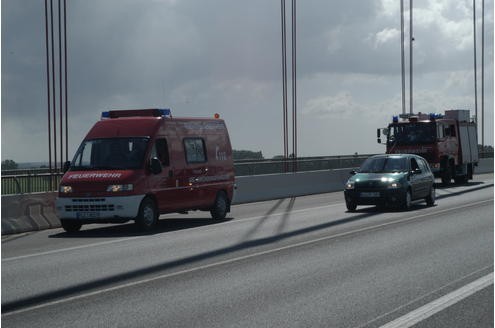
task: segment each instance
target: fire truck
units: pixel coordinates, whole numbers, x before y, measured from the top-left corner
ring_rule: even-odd
[[[442,184],[449,184],[453,178],[456,183],[465,183],[473,177],[474,169],[478,164],[477,130],[476,125],[470,118],[469,110],[446,110],[444,114],[433,113],[429,114],[420,113],[416,114],[404,114],[397,116],[393,116],[392,122],[385,128],[377,130],[377,140],[380,144],[382,133],[386,138],[386,154],[404,153],[418,154],[428,161],[435,176],[441,178]]]

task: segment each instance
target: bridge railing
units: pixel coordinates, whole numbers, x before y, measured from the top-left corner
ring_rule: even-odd
[[[298,172],[328,170],[357,167],[361,165],[364,160],[373,154],[366,154],[364,155],[355,155],[297,158],[296,160],[292,159],[248,160],[235,161],[234,166],[236,176],[244,176],[270,174],[276,174],[288,172]],[[2,171],[1,184],[1,195],[32,193],[38,192],[57,191],[63,172],[50,173],[48,169],[42,168],[43,169],[15,170]],[[479,154],[479,158],[493,158],[493,152]]]

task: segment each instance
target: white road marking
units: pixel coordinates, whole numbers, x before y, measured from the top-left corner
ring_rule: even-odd
[[[358,229],[297,243],[255,253],[224,260],[213,263],[200,266],[175,272],[135,281],[95,291],[41,304],[14,311],[7,313],[2,313],[2,317],[9,316],[34,310],[50,306],[94,296],[113,291],[143,284],[201,270],[232,263],[265,255],[312,244],[327,240],[329,240],[347,236],[362,232],[377,230],[381,228],[396,224],[410,221],[416,219],[458,210],[462,208],[467,208],[479,205],[484,203],[493,202],[493,198],[491,199],[477,202],[431,213],[427,213],[397,220],[373,226]]]
[[[408,328],[453,305],[481,290],[493,284],[494,275],[493,272],[476,280],[442,297],[419,308],[380,327],[382,328]]]

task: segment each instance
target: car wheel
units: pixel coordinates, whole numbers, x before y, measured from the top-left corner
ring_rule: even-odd
[[[357,206],[357,204],[351,201],[346,201],[346,206],[348,211],[352,212],[356,210]]]
[[[62,227],[65,231],[69,233],[73,233],[77,232],[81,229],[82,225],[83,224],[75,220],[70,220],[62,219],[61,222]]]
[[[214,203],[213,206],[210,211],[212,218],[216,220],[223,220],[226,216],[228,212],[228,200],[226,195],[225,192],[221,191],[219,192],[218,192]]]
[[[406,210],[409,210],[411,207],[411,200],[412,202],[411,191],[409,190],[407,190],[406,194],[404,196],[403,204],[402,208]]]
[[[435,190],[433,186],[432,186],[430,190],[430,191],[429,195],[425,198],[426,204],[429,206],[433,206],[435,203]]]
[[[139,210],[138,215],[135,221],[140,230],[144,231],[148,231],[154,228],[158,220],[158,212],[155,204],[153,200],[149,198],[145,198],[141,203]]]

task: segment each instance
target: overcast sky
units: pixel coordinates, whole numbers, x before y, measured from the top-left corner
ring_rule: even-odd
[[[69,159],[73,155],[83,137],[105,109],[171,108],[174,116],[212,116],[217,112],[226,120],[234,149],[261,150],[266,158],[283,153],[281,42],[280,0],[68,0],[68,49]],[[350,1],[299,0],[297,4],[298,156],[313,156],[384,152],[384,147],[376,143],[376,128],[386,126],[393,114],[401,113],[400,36],[400,9],[398,0]],[[2,159],[12,159],[18,162],[48,161],[48,150],[44,15],[44,0],[1,0],[1,111]],[[414,0],[414,112],[437,112],[458,108],[474,110],[473,30],[472,0]],[[493,144],[493,1],[485,1],[485,144]],[[288,59],[290,68],[290,0],[287,0]],[[477,1],[477,37],[481,41],[481,1]],[[477,109],[481,112],[481,81]],[[481,49],[479,45],[477,63],[481,65]],[[408,9],[405,14],[408,28]]]

